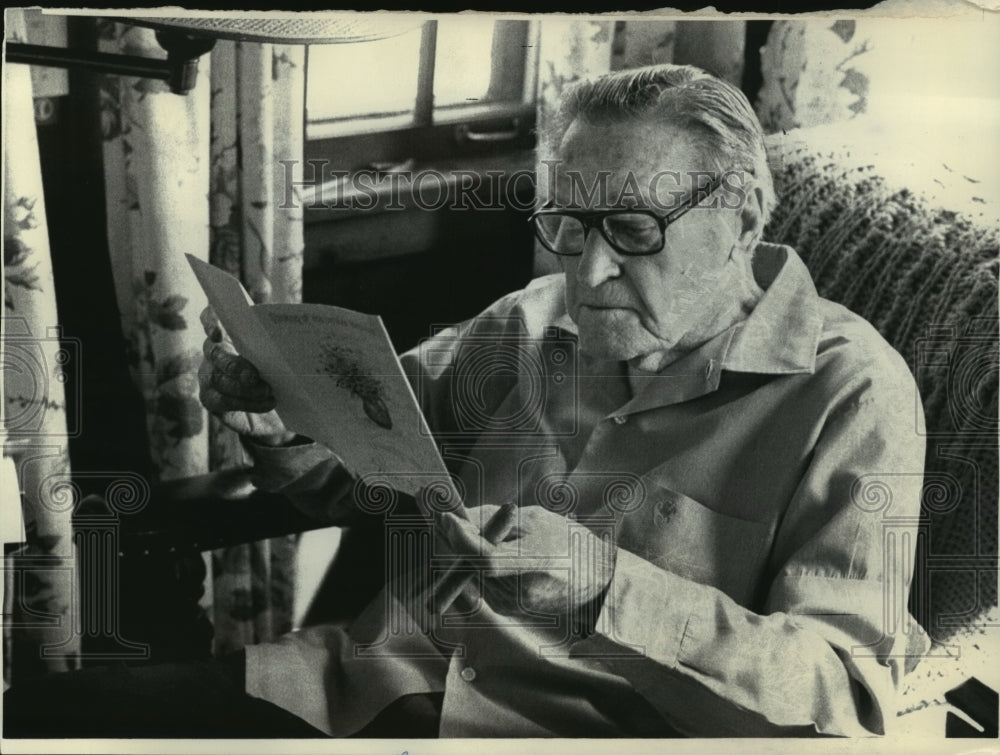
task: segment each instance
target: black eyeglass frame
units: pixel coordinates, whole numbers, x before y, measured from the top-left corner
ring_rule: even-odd
[[[726,175],[724,172],[705,187],[694,189],[683,203],[665,215],[660,215],[651,210],[643,208],[626,208],[602,211],[582,211],[549,207],[544,207],[532,213],[527,220],[532,223],[537,238],[548,251],[559,256],[582,256],[584,249],[582,245],[579,252],[566,252],[558,251],[551,246],[542,235],[536,218],[545,215],[549,216],[558,215],[574,218],[582,224],[584,231],[584,245],[590,228],[596,228],[611,247],[624,256],[649,256],[661,252],[665,244],[665,231],[667,227],[678,220],[693,208],[698,206],[712,195],[723,183]],[[637,252],[623,249],[611,239],[603,224],[604,219],[610,216],[632,214],[648,215],[658,222],[660,240],[659,245],[650,251]]]

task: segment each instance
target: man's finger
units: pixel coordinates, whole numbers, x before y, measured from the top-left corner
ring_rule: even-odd
[[[209,385],[201,385],[199,392],[199,399],[203,406],[210,412],[214,414],[219,415],[227,411],[222,403],[222,395],[214,388]]]
[[[203,351],[206,357],[218,368],[230,371],[239,365],[241,361],[247,361],[240,356],[233,345],[229,341],[214,342],[210,340],[206,340]]]
[[[489,578],[508,577],[529,573],[548,573],[559,570],[568,572],[570,568],[569,558],[554,558],[549,556],[525,555],[520,552],[516,544],[504,544],[491,554],[490,567],[485,573]]]
[[[221,392],[213,386],[209,386],[202,389],[200,393],[200,399],[203,405],[210,411],[219,415],[229,412],[242,412],[260,414],[273,410],[275,406],[275,401],[273,397],[262,399],[249,398],[229,395]]]
[[[211,375],[211,385],[222,393],[229,395],[235,398],[256,401],[273,400],[273,393],[269,385],[258,377],[247,378],[243,375],[237,376],[215,369]]]
[[[236,355],[237,353],[234,346],[227,340],[214,340],[210,338],[206,338],[203,343],[203,355],[206,360],[214,361],[219,354],[229,354]]]
[[[211,362],[216,371],[232,378],[243,385],[247,389],[257,391],[259,386],[266,386],[266,393],[271,391],[269,384],[264,381],[256,367],[248,360],[238,354],[232,344],[227,341],[216,343],[206,341],[203,347],[203,351],[206,359]]]
[[[245,386],[237,384],[213,368],[210,362],[204,360],[198,367],[199,398],[206,408],[213,412],[234,411],[267,412],[274,409],[276,401],[267,383],[259,383],[261,387],[248,391]]]
[[[211,341],[216,342],[224,340],[225,334],[219,321],[214,311],[211,306],[206,306],[200,314],[200,318],[205,334]]]
[[[491,507],[492,513],[481,532],[475,524],[450,512],[445,512],[441,515],[446,537],[457,552],[468,555],[479,556],[486,556],[496,551],[497,544],[502,542],[515,526],[518,514],[517,506],[512,502],[498,508]]]
[[[465,507],[460,511],[453,511],[459,518],[471,523],[481,532],[485,535],[485,528],[491,517],[496,514],[500,507],[492,504],[483,504],[479,506]]]
[[[492,544],[500,544],[514,530],[518,520],[519,512],[517,504],[509,501],[493,513],[482,529],[482,536]]]
[[[439,520],[443,534],[451,547],[457,554],[476,557],[487,556],[493,551],[495,546],[483,537],[473,523],[463,519],[450,512],[442,512],[439,516]]]
[[[215,343],[207,339],[203,344],[204,365],[208,365],[208,381],[222,392],[237,395],[246,394],[257,398],[272,395],[273,391],[268,383],[261,378],[259,373],[251,362],[238,355],[229,342]],[[204,380],[202,368],[199,368],[199,378]]]

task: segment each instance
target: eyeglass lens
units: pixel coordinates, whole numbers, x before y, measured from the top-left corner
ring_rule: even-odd
[[[614,245],[627,252],[644,253],[657,249],[663,242],[658,223],[653,217],[639,213],[606,214],[600,221],[605,237]],[[535,217],[536,227],[544,242],[557,253],[566,254],[578,254],[582,252],[585,241],[585,230],[583,222],[578,218],[569,215],[553,214],[544,214]]]

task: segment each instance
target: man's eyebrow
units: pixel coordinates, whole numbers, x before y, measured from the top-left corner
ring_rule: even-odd
[[[609,202],[585,206],[580,203],[561,203],[552,199],[548,199],[543,203],[537,205],[537,209],[554,210],[561,210],[586,213],[627,211],[632,210],[650,212],[657,215],[662,215],[662,210],[652,203],[645,200],[639,202],[635,201],[615,204]]]
[[[648,210],[657,210],[657,203],[642,193],[638,195],[633,191],[620,188],[616,189],[610,184],[605,196],[594,196],[592,202],[586,203],[578,187],[557,185],[554,192],[546,196],[538,206],[544,208],[586,211],[603,211],[637,209]]]

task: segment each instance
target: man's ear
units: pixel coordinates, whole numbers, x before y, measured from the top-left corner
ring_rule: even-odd
[[[754,180],[750,185],[740,211],[740,231],[737,244],[749,252],[753,251],[763,232],[763,191]]]

